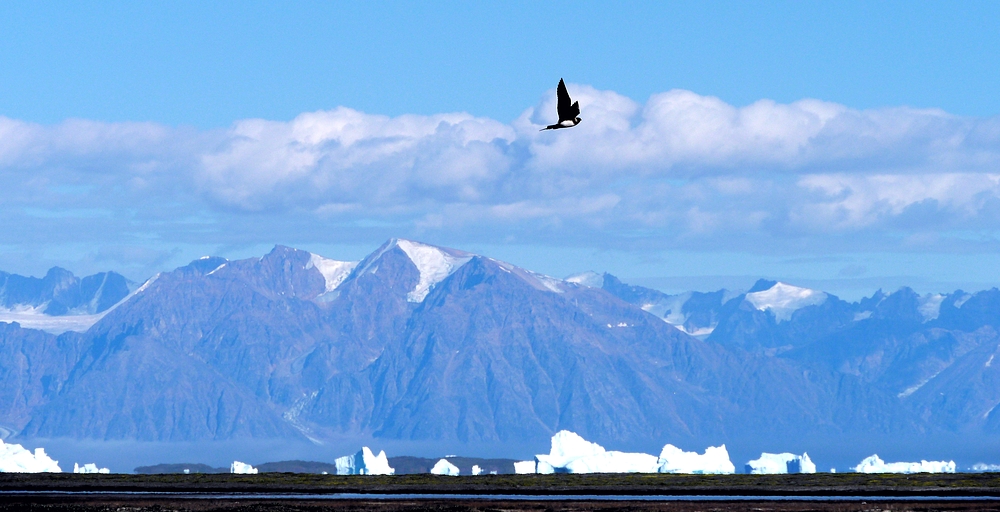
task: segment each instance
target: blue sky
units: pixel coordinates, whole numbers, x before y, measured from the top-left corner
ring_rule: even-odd
[[[258,255],[279,242],[338,258],[359,258],[393,235],[477,251],[560,277],[579,270],[604,270],[667,290],[748,286],[756,276],[780,278],[850,296],[908,284],[923,292],[994,286],[1000,279],[997,230],[1000,224],[1000,36],[1000,4],[993,2],[656,2],[619,5],[587,2],[268,3],[234,2],[4,2],[0,15],[0,270],[38,275],[54,264],[82,273],[115,268],[138,280],[206,253],[235,257]],[[537,133],[554,116],[553,87],[562,76],[582,105],[584,122],[572,130]]]

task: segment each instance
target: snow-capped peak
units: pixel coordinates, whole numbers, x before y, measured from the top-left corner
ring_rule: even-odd
[[[419,281],[414,289],[407,294],[407,301],[412,302],[422,302],[434,286],[445,279],[470,260],[473,255],[463,252],[450,250],[401,239],[396,242],[397,246],[405,252],[411,261],[417,268],[420,274]]]
[[[827,294],[821,291],[798,287],[777,281],[770,289],[746,294],[744,299],[760,311],[771,310],[778,322],[790,319],[794,311],[809,306],[822,304],[827,298]]]
[[[316,254],[310,253],[310,259],[306,266],[307,269],[316,268],[323,276],[325,280],[325,292],[328,293],[334,290],[345,281],[359,262],[339,261],[325,258]]]
[[[939,317],[941,304],[945,296],[940,294],[928,294],[918,298],[918,310],[926,323]]]
[[[604,283],[604,277],[603,275],[593,271],[588,271],[569,276],[564,280],[567,282],[593,288],[602,288]]]

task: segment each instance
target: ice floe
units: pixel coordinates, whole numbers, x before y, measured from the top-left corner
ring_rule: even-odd
[[[536,473],[536,463],[533,459],[528,461],[518,461],[514,463],[514,469],[516,474],[531,474]]]
[[[803,453],[801,456],[790,453],[782,453],[778,454],[768,453],[762,453],[760,458],[747,462],[745,466],[745,472],[749,474],[775,474],[798,473],[816,473],[816,467],[809,457],[807,453]]]
[[[365,446],[356,454],[340,457],[335,460],[338,475],[391,475],[395,473],[395,469],[390,467],[384,449],[376,456],[369,447]]]
[[[110,468],[100,468],[94,463],[88,463],[81,466],[80,464],[74,463],[73,473],[78,474],[110,474]]]
[[[459,476],[460,469],[445,459],[440,459],[433,467],[430,471],[430,474],[450,476]]]
[[[659,457],[657,472],[662,473],[707,474],[731,474],[735,472],[735,467],[731,461],[725,445],[714,447],[708,447],[703,454],[685,451],[668,443],[662,449]]]
[[[709,447],[703,455],[692,452],[685,452],[669,444],[664,447],[659,457],[643,453],[632,453],[608,450],[596,443],[587,441],[575,433],[565,430],[557,433],[552,437],[550,453],[536,455],[535,472],[543,474],[556,473],[733,473],[734,469],[724,445],[720,447]],[[527,471],[530,466],[523,463],[515,463],[515,471]]]
[[[815,290],[793,286],[782,282],[778,282],[766,290],[746,294],[744,299],[760,311],[770,310],[775,316],[777,322],[789,320],[794,312],[804,307],[822,304],[828,297],[826,293]]]
[[[854,472],[865,473],[954,473],[956,470],[956,465],[954,461],[930,461],[922,460],[919,462],[902,462],[886,463],[875,454],[862,460],[860,464],[854,468]]]
[[[62,472],[58,465],[58,461],[51,459],[45,452],[44,448],[38,447],[32,452],[24,448],[18,444],[6,444],[0,439],[0,472],[21,473],[32,473],[51,472],[58,473]]]
[[[258,474],[258,469],[250,465],[239,461],[234,461],[231,465],[230,472],[233,474]]]

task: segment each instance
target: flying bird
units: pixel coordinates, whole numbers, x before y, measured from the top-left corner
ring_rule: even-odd
[[[579,116],[580,112],[579,102],[572,102],[562,78],[561,78],[557,87],[557,108],[559,119],[556,124],[549,125],[539,131],[572,127],[580,123],[581,119]]]

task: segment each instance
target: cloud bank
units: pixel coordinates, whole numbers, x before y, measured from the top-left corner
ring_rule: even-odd
[[[239,232],[245,243],[269,243],[290,223],[324,226],[380,226],[399,235],[447,233],[450,240],[499,236],[600,246],[615,240],[650,246],[758,250],[764,245],[846,251],[857,245],[947,250],[957,245],[994,248],[992,235],[1000,226],[1000,118],[966,118],[941,111],[898,107],[862,111],[812,98],[782,105],[765,99],[741,108],[684,90],[665,91],[639,103],[614,92],[571,83],[569,88],[582,107],[582,124],[570,130],[538,132],[555,118],[554,93],[509,124],[463,113],[385,117],[345,108],[305,113],[289,121],[242,119],[225,130],[204,131],[145,123],[106,123],[73,119],[49,127],[0,117],[0,204],[10,213],[11,228],[0,243],[44,242],[47,236],[94,236],[94,226],[130,233],[130,245],[142,245],[143,236],[166,240],[212,237],[236,225],[252,223],[256,229]]]

